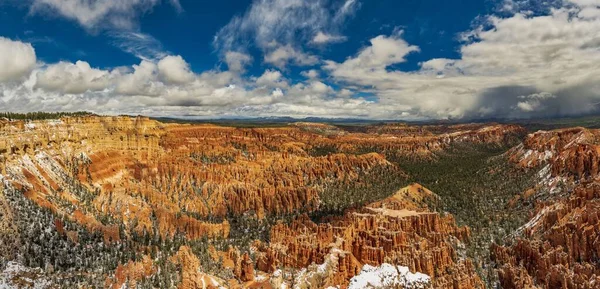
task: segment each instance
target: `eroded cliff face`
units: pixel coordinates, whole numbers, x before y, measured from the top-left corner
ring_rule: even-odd
[[[472,262],[458,251],[469,238],[469,229],[465,227],[458,227],[451,215],[442,216],[436,213],[429,212],[424,202],[425,199],[435,197],[432,193],[418,184],[414,184],[401,190],[390,198],[367,206],[359,210],[347,212],[344,216],[318,224],[312,221],[305,215],[299,217],[287,225],[281,223],[272,227],[270,244],[258,244],[258,249],[261,253],[257,259],[257,268],[262,271],[272,272],[281,267],[307,268],[312,264],[323,264],[322,275],[314,279],[308,288],[324,288],[330,286],[347,286],[351,278],[360,273],[364,265],[378,266],[384,263],[397,264],[408,267],[410,271],[423,273],[432,277],[433,288],[483,288],[483,284],[475,271]]]
[[[208,125],[165,124],[142,117],[81,117],[29,122],[0,120],[0,176],[5,186],[56,216],[52,225],[67,241],[77,244],[83,242],[81,232],[62,222],[78,224],[89,231],[100,233],[104,244],[122,244],[134,238],[145,238],[140,259],[122,261],[105,283],[106,287],[118,288],[124,284],[160,274],[154,259],[147,256],[156,249],[146,243],[161,244],[180,235],[195,241],[228,239],[232,234],[231,218],[250,216],[262,220],[287,215],[298,215],[290,225],[278,224],[271,228],[268,242],[257,241],[253,247],[256,254],[241,253],[237,247],[216,254],[232,272],[234,279],[225,281],[202,273],[203,265],[190,247],[181,244],[167,259],[180,270],[180,288],[201,288],[210,284],[227,287],[276,288],[291,278],[281,273],[280,268],[306,269],[298,282],[308,288],[333,285],[344,286],[367,265],[395,264],[429,275],[435,288],[482,288],[482,283],[462,248],[469,239],[469,228],[457,226],[452,216],[432,213],[426,204],[435,194],[417,185],[400,190],[396,195],[315,223],[306,214],[318,212],[322,205],[322,192],[334,183],[352,186],[371,175],[375,181],[378,174],[402,178],[402,169],[388,161],[390,157],[428,157],[455,144],[484,145],[508,145],[525,132],[521,127],[509,125],[413,126],[401,125],[373,126],[362,132],[354,132],[327,125],[299,123],[277,128],[237,128]],[[11,210],[0,193],[0,211],[4,215],[0,227],[11,229]],[[583,168],[593,173],[595,168],[584,161]],[[326,264],[324,273],[313,264]],[[13,258],[9,252],[3,252],[3,257]]]
[[[600,255],[600,181],[598,173],[598,156],[600,131],[580,128],[574,128],[546,132],[542,131],[529,135],[523,145],[512,150],[512,160],[522,166],[533,167],[542,167],[539,174],[541,180],[539,185],[528,193],[528,200],[534,200],[536,207],[532,219],[515,233],[515,242],[510,246],[492,246],[492,257],[498,264],[500,282],[503,288],[600,288],[600,268],[598,262]]]
[[[197,220],[212,217],[224,217],[228,214],[241,214],[252,210],[261,218],[267,214],[283,214],[301,210],[307,212],[313,211],[319,207],[319,187],[328,182],[344,180],[350,183],[361,172],[367,172],[375,168],[396,169],[381,154],[351,154],[342,152],[359,150],[362,146],[377,147],[384,151],[407,154],[425,154],[442,148],[452,142],[501,143],[507,138],[520,133],[520,128],[511,126],[471,127],[451,127],[449,133],[435,135],[427,131],[409,138],[397,137],[405,132],[385,135],[340,133],[323,135],[314,133],[304,125],[280,128],[242,129],[209,125],[167,125],[142,117],[82,117],[57,120],[28,122],[16,121],[0,123],[0,170],[15,187],[22,189],[27,197],[59,214],[67,215],[93,229],[105,232],[108,240],[115,238],[115,227],[105,226],[95,218],[100,215],[109,215],[121,220],[126,226],[133,225],[138,232],[150,231],[155,222],[162,235],[172,235],[178,231],[185,231],[190,238],[199,238],[206,235],[228,237],[228,222],[210,223]],[[311,148],[330,143],[345,148],[338,153],[325,156],[313,156],[309,154]],[[69,209],[63,208],[66,203],[70,204]]]

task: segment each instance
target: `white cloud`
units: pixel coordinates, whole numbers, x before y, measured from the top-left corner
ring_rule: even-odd
[[[340,23],[344,21],[350,16],[351,16],[358,10],[360,6],[360,2],[357,0],[345,0],[338,10],[336,12],[334,18],[335,23]]]
[[[354,93],[354,92],[348,89],[344,88],[340,90],[338,94],[341,97],[349,97],[353,95]]]
[[[176,10],[176,11],[180,13],[184,11],[183,8],[180,3],[179,0],[169,0],[171,4]]]
[[[121,76],[117,82],[115,93],[123,95],[135,95],[158,96],[165,87],[163,83],[158,81],[158,69],[156,64],[150,61],[142,60],[139,65],[133,65],[133,73],[127,73]]]
[[[449,70],[451,67],[455,62],[455,60],[439,58],[435,58],[421,63],[421,68],[425,71],[440,72]]]
[[[36,62],[36,54],[31,44],[11,40],[6,38],[0,37],[0,82],[16,80],[23,78],[29,74],[35,66]]]
[[[315,69],[311,69],[307,71],[302,71],[301,74],[303,76],[310,79],[315,79],[319,78],[320,74],[321,73],[317,70]]]
[[[347,37],[339,35],[332,35],[324,33],[320,30],[314,37],[312,40],[312,43],[319,44],[335,43],[340,42],[346,41]]]
[[[158,63],[158,72],[163,81],[167,83],[175,83],[180,84],[187,83],[193,80],[194,74],[190,71],[190,67],[188,63],[180,56],[168,56],[161,59]]]
[[[333,93],[334,91],[334,89],[328,85],[327,85],[320,81],[311,81],[308,86],[307,88],[316,93],[320,95],[325,94]]]
[[[570,2],[578,6],[583,7],[596,7],[600,6],[600,1],[598,0],[567,0]]]
[[[302,52],[304,45],[310,43],[319,32],[340,39],[339,31],[344,21],[355,12],[359,5],[357,0],[336,1],[326,0],[254,0],[249,8],[243,15],[232,18],[230,22],[216,33],[213,44],[223,55],[228,51],[246,51],[248,44],[261,50],[266,54],[265,59],[271,59],[276,62],[278,67],[284,67],[287,60],[297,60],[296,64],[304,65],[305,61],[315,62],[313,58],[308,58],[301,62],[299,58],[285,57],[291,52],[292,46],[295,51]],[[323,41],[323,36],[318,38]]]
[[[279,87],[279,88],[288,86],[287,82],[280,71],[276,70],[271,70],[269,69],[264,72],[261,76],[256,79],[255,83],[259,86],[263,86],[271,88],[274,87]]]
[[[33,0],[30,9],[31,13],[58,14],[68,19],[74,20],[86,29],[93,30],[108,28],[127,29],[125,30],[136,28],[137,22],[139,16],[150,11],[155,6],[161,2],[160,0],[131,0],[125,1],[113,0],[93,1],[71,0]],[[181,6],[178,0],[170,0],[170,2],[176,9],[181,10]]]
[[[460,50],[462,57],[458,59],[433,59],[422,63],[420,71],[408,72],[385,69],[391,64],[403,62],[408,53],[419,51],[398,37],[379,36],[371,40],[371,46],[363,49],[357,55],[341,63],[326,60],[324,68],[338,81],[372,92],[378,97],[378,104],[389,109],[384,114],[395,116],[405,112],[427,118],[496,117],[527,117],[578,114],[598,111],[595,105],[600,99],[600,76],[597,72],[600,68],[600,23],[598,19],[580,15],[585,6],[555,9],[547,15],[531,16],[520,14],[504,18],[490,17],[486,27],[477,27],[468,33],[472,40],[464,44]],[[521,95],[539,95],[542,91],[556,97],[523,99]]]
[[[286,46],[281,46],[265,55],[264,60],[265,62],[273,65],[279,68],[285,68],[288,63],[293,63],[299,66],[305,66],[314,65],[318,63],[319,59],[315,56],[296,49],[289,45],[284,45]]]
[[[354,78],[357,75],[352,75],[358,72],[362,74],[371,72],[376,70],[380,71],[384,71],[387,66],[405,61],[405,56],[412,52],[418,52],[419,48],[409,44],[401,38],[401,34],[397,34],[389,37],[382,35],[376,37],[370,40],[371,46],[366,47],[361,50],[356,57],[348,59],[340,64],[328,60],[325,67],[333,72],[333,76]]]
[[[253,59],[250,55],[243,53],[235,51],[229,51],[225,53],[225,61],[230,71],[240,72],[244,72],[247,65],[251,64]]]
[[[542,93],[537,93],[529,95],[520,96],[516,97],[521,100],[517,104],[517,108],[525,112],[531,112],[545,108],[543,107],[543,101],[552,98],[556,98],[556,96],[546,92],[540,92]]]
[[[112,31],[107,34],[113,39],[112,44],[122,50],[135,56],[140,59],[149,60],[158,60],[163,58],[168,55],[160,41],[148,34],[138,32],[126,31]]]
[[[279,88],[276,88],[274,91],[273,89],[272,96],[276,98],[280,98],[280,97],[284,96],[284,95],[283,91]]]
[[[50,65],[37,73],[37,77],[36,88],[41,88],[46,91],[57,92],[68,94],[79,94],[91,91],[101,91],[108,88],[111,84],[112,79],[114,75],[108,71],[92,68],[86,61],[77,61],[75,64],[66,62],[60,62],[56,64]]]
[[[162,0],[129,0],[125,1],[117,0],[29,0],[30,13],[62,17],[76,22],[89,32],[95,34],[102,31],[108,31],[107,35],[112,38],[112,44],[120,49],[141,59],[152,60],[158,60],[169,54],[163,47],[161,42],[152,36],[139,31],[139,18],[144,14],[152,11],[154,7],[160,4]],[[169,0],[170,4],[179,12],[184,11],[178,0]]]

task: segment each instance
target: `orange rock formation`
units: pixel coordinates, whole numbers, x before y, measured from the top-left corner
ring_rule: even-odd
[[[461,242],[468,242],[469,230],[465,227],[457,227],[452,216],[441,216],[436,213],[427,212],[423,204],[417,202],[405,207],[401,204],[411,203],[411,196],[406,193],[418,191],[424,194],[417,199],[431,196],[429,191],[416,184],[401,190],[392,198],[366,207],[360,210],[346,213],[343,217],[326,223],[316,224],[305,215],[298,218],[289,225],[279,224],[272,228],[270,244],[259,245],[259,249],[262,253],[257,262],[257,269],[272,273],[276,268],[288,266],[302,268],[314,264],[323,264],[333,247],[343,252],[337,259],[336,266],[322,285],[326,287],[337,285],[347,286],[349,280],[359,272],[364,264],[379,265],[385,262],[409,267],[411,271],[421,272],[429,275],[434,279],[434,288],[483,288],[483,284],[476,273],[472,263],[467,259],[461,259],[455,249]]]
[[[520,229],[518,239],[510,247],[492,246],[492,258],[498,263],[500,282],[503,288],[555,288],[576,289],[600,288],[600,269],[597,262],[600,255],[600,182],[598,173],[600,142],[600,131],[580,128],[573,128],[547,132],[542,131],[529,135],[523,145],[512,150],[511,159],[524,167],[535,167],[542,164],[548,168],[540,173],[547,173],[549,179],[540,186],[551,186],[550,193],[540,192],[535,212],[531,220]],[[563,183],[565,188],[555,190],[559,183]]]

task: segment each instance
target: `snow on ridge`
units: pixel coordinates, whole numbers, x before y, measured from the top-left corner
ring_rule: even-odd
[[[370,288],[374,289],[393,288],[397,287],[414,289],[431,288],[431,279],[428,275],[418,272],[413,274],[407,267],[401,266],[394,266],[384,262],[381,266],[376,267],[369,265],[364,265],[361,272],[352,278],[348,287],[348,289],[357,289]]]
[[[6,265],[4,271],[0,272],[0,289],[13,289],[22,288],[22,286],[13,282],[18,281],[24,282],[29,284],[28,288],[37,289],[41,289],[50,288],[52,284],[48,280],[44,278],[40,275],[41,269],[37,268],[32,268],[26,267],[18,263],[10,261]],[[35,279],[29,278],[33,276],[37,277]]]
[[[555,211],[561,209],[564,205],[560,203],[556,203],[552,205],[550,205],[545,207],[540,211],[531,219],[525,224],[517,229],[514,234],[521,234],[526,230],[536,230],[536,228],[545,215],[552,211]]]
[[[36,126],[33,122],[29,122],[25,124],[25,126],[26,128],[32,130],[30,129],[35,129],[36,127]]]

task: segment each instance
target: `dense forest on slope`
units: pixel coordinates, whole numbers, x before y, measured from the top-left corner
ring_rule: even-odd
[[[397,159],[398,164],[408,173],[410,181],[417,182],[428,188],[441,197],[440,201],[433,206],[438,210],[452,213],[460,224],[469,226],[472,231],[472,240],[467,246],[467,255],[474,259],[480,274],[490,288],[496,278],[496,274],[491,266],[489,256],[489,246],[494,242],[502,245],[506,238],[529,219],[533,204],[519,205],[512,206],[509,201],[535,184],[535,170],[526,170],[518,168],[508,162],[506,154],[508,147],[490,147],[475,145],[457,145],[445,151],[437,153],[434,159],[423,161],[415,161],[411,159]]]
[[[0,118],[5,118],[11,121],[14,120],[41,120],[54,119],[58,119],[62,117],[72,117],[91,116],[96,114],[86,111],[70,112],[45,112],[40,111],[40,112],[15,113],[13,112],[0,112]]]

